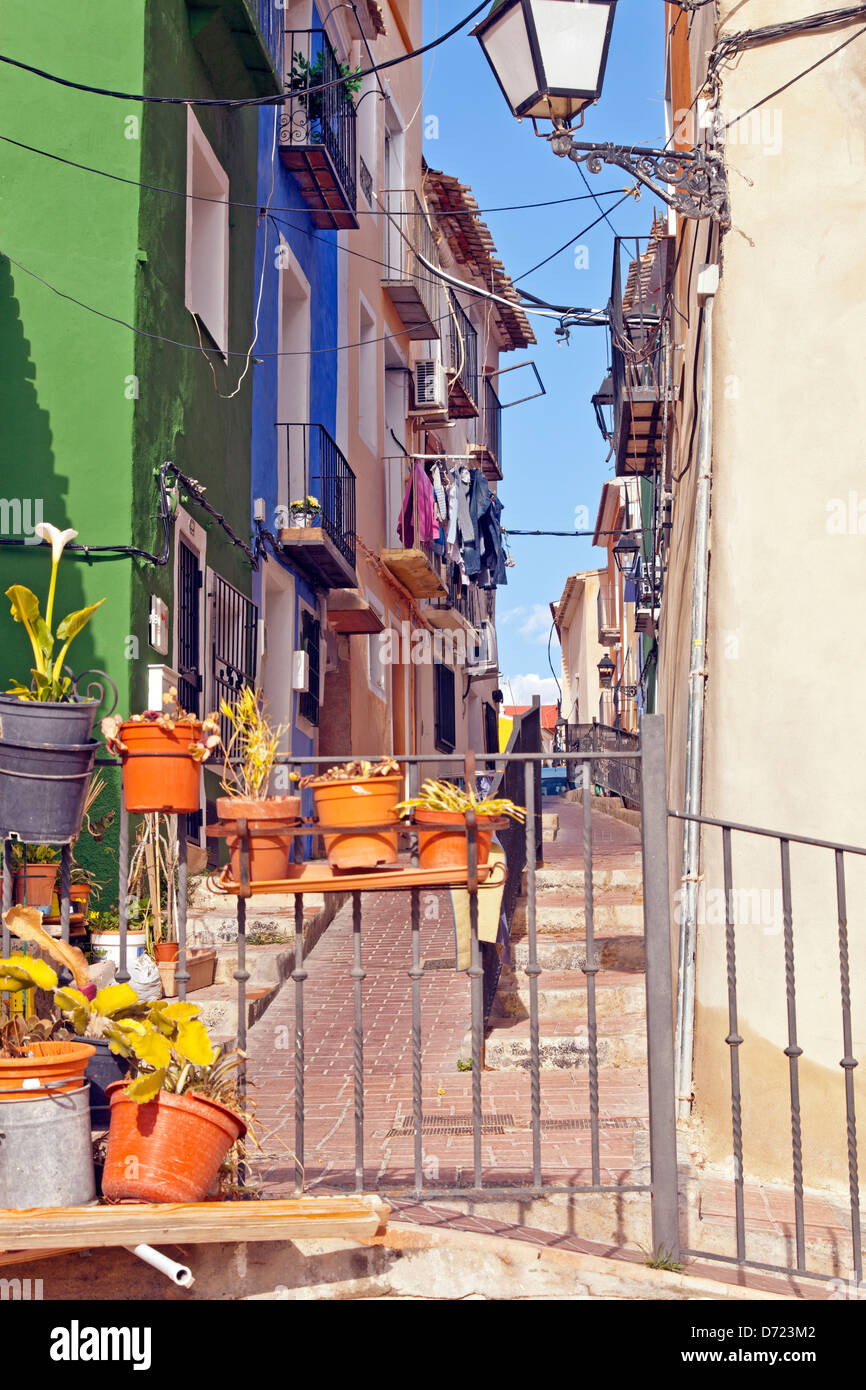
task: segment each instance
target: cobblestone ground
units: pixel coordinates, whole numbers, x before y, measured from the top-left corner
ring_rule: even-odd
[[[362,918],[364,1071],[364,1183],[409,1185],[414,1175],[410,905],[408,892],[364,894]],[[304,986],[305,1048],[305,1167],[308,1187],[353,1185],[355,1176],[354,1013],[352,970],[352,907],[346,903],[306,963],[308,978]],[[454,933],[448,893],[421,893],[421,955],[427,966],[421,985],[424,1128],[423,1161],[426,1186],[472,1180],[472,1134],[448,1132],[471,1114],[472,1073],[459,1071],[457,1062],[468,1058],[471,1013],[468,975],[430,964],[454,959]],[[251,1091],[263,1136],[259,1174],[270,1191],[285,1190],[293,1185],[295,987],[290,981],[251,1033],[249,1043]],[[585,1069],[541,1072],[542,1164],[544,1180],[574,1186],[589,1182],[588,1077]],[[530,1079],[526,1071],[485,1071],[482,1076],[483,1113],[508,1117],[497,1132],[484,1133],[482,1148],[485,1186],[521,1184],[531,1178]],[[636,1134],[646,1133],[646,1077],[643,1068],[600,1071],[601,1145],[602,1180],[625,1184],[633,1179]],[[635,865],[639,835],[632,826],[595,814],[595,868]],[[582,867],[581,808],[557,801],[563,831],[557,843],[545,846],[545,864],[551,867]]]

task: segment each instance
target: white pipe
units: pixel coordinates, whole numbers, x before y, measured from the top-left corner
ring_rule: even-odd
[[[134,1247],[124,1247],[130,1252],[161,1273],[165,1274],[172,1282],[181,1287],[188,1288],[195,1282],[193,1274],[189,1268],[172,1260],[161,1252],[146,1244],[140,1244]]]
[[[713,369],[712,334],[713,287],[705,297],[703,362],[695,508],[695,522],[686,758],[685,813],[700,816],[702,803],[703,738],[706,656],[710,505],[712,474]],[[694,1035],[697,915],[700,848],[700,825],[695,821],[686,821],[684,834],[680,907],[679,960],[675,1049],[678,1117],[687,1119],[691,1111]]]

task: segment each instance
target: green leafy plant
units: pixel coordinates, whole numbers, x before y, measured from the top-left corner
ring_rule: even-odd
[[[471,809],[480,817],[496,817],[504,814],[520,822],[525,821],[525,810],[506,798],[478,798],[473,791],[460,788],[451,782],[428,779],[423,784],[419,796],[402,801],[396,808],[398,815],[406,815],[413,809],[420,809],[443,812],[449,814],[464,814]]]
[[[646,1257],[643,1262],[647,1267],[673,1273],[681,1273],[684,1267],[682,1263],[674,1258],[668,1250],[663,1247],[654,1252],[647,1251],[643,1246],[639,1246]]]
[[[458,1059],[456,1066],[458,1072],[470,1072],[472,1069],[472,1058],[468,1059]]]
[[[312,60],[307,59],[301,51],[295,51],[292,61],[291,92],[297,93],[296,102],[307,111],[312,141],[320,144],[322,139],[320,127],[325,107],[324,100],[330,93],[306,90],[323,84],[325,52],[324,45]],[[362,71],[359,66],[353,70],[346,63],[338,62],[340,75],[343,79],[342,88],[346,100],[352,102],[362,84]]]
[[[31,682],[27,684],[14,680],[6,692],[24,700],[61,702],[70,698],[72,679],[62,671],[71,642],[84,628],[105,599],[69,614],[59,623],[55,633],[52,629],[58,567],[65,545],[79,534],[73,528],[62,531],[50,524],[41,522],[34,527],[36,535],[51,544],[52,564],[45,615],[41,615],[39,598],[24,585],[15,584],[5,591],[11,603],[11,613],[13,620],[24,625],[31,644],[35,664],[31,671]],[[53,651],[58,640],[62,644],[56,658]]]
[[[13,840],[11,853],[13,869],[22,869],[28,864],[58,864],[60,860],[60,854],[56,847],[45,845],[26,845]]]
[[[264,712],[262,695],[249,686],[244,686],[235,705],[222,701],[220,711],[230,730],[228,740],[222,744],[223,760],[223,788],[229,797],[259,800],[266,796],[280,743],[287,726],[271,724]]]

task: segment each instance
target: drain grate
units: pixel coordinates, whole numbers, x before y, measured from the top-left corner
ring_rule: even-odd
[[[456,970],[456,959],[452,957],[450,958],[429,958],[424,960],[423,965],[424,972],[438,970]]]
[[[455,1114],[449,1115],[437,1114],[422,1117],[421,1134],[427,1136],[471,1136],[473,1132],[472,1114]],[[509,1113],[499,1113],[483,1112],[481,1116],[481,1134],[500,1135],[515,1127],[514,1116]],[[386,1137],[397,1137],[414,1136],[415,1130],[414,1116],[404,1116],[400,1126],[396,1126],[389,1130]]]
[[[587,1131],[591,1129],[591,1119],[587,1117],[570,1118],[541,1120],[541,1131]],[[614,1118],[600,1118],[598,1122],[598,1129],[629,1130],[646,1129],[646,1122],[639,1118],[616,1117]],[[520,1128],[532,1128],[528,1124]]]

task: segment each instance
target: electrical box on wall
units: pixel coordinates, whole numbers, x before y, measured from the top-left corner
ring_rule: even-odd
[[[179,673],[165,665],[157,664],[149,664],[147,670],[148,674],[147,697],[147,709],[162,711],[164,706],[163,696],[167,694],[170,689],[177,687],[180,678]]]
[[[149,641],[152,648],[161,655],[166,655],[168,651],[168,624],[169,612],[168,607],[164,600],[152,594],[150,603],[149,626]]]
[[[293,653],[293,666],[292,689],[296,691],[307,692],[309,688],[310,666],[308,652],[296,649]]]

